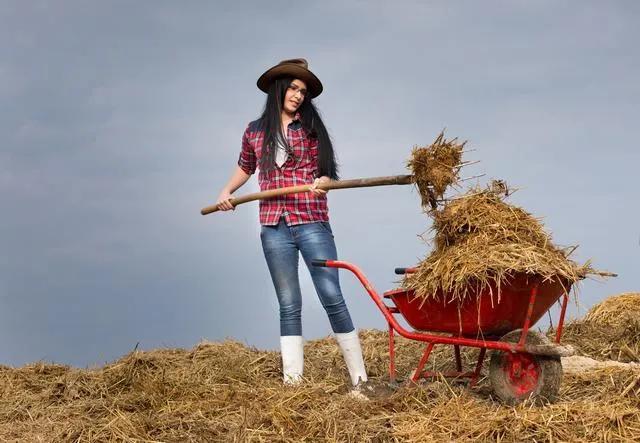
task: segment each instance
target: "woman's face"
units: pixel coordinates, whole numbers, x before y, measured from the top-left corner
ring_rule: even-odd
[[[289,114],[295,114],[305,98],[307,93],[307,87],[305,82],[299,79],[294,79],[290,84],[286,91],[283,106],[284,110]]]

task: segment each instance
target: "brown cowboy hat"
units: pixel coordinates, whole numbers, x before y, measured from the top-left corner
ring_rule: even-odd
[[[322,92],[323,88],[322,84],[318,78],[308,69],[308,64],[306,60],[302,58],[284,60],[266,71],[260,77],[257,82],[258,88],[264,92],[268,92],[269,85],[275,78],[283,76],[291,76],[305,82],[311,98],[315,98]]]

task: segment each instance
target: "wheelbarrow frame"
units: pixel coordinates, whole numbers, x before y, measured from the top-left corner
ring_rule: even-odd
[[[532,315],[538,294],[539,279],[531,286],[526,314],[520,337],[516,343],[500,341],[500,337],[484,336],[476,339],[453,334],[449,336],[432,334],[427,332],[409,331],[399,323],[395,316],[403,313],[395,306],[388,306],[358,267],[348,262],[336,260],[313,260],[312,265],[345,269],[352,272],[362,284],[367,292],[387,321],[389,337],[389,374],[391,382],[396,382],[395,351],[395,332],[408,339],[425,342],[427,345],[411,378],[414,383],[421,378],[427,378],[442,375],[446,377],[469,378],[471,387],[475,385],[481,373],[487,350],[502,351],[515,354],[529,354],[559,357],[573,354],[573,349],[569,346],[561,346],[560,343],[569,296],[569,288],[563,292],[561,309],[554,343],[539,345],[527,343],[527,339],[532,323]],[[423,371],[434,347],[439,344],[453,345],[455,358],[456,370],[444,372],[430,371]],[[480,349],[479,356],[473,371],[463,371],[460,350],[461,345]],[[396,268],[396,273],[401,274],[415,272],[415,268]],[[383,297],[393,292],[389,290]]]

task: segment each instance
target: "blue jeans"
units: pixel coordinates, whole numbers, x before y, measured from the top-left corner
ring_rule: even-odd
[[[318,222],[288,226],[282,218],[276,226],[261,226],[261,238],[264,254],[272,278],[279,304],[281,336],[302,335],[301,311],[302,307],[302,299],[298,275],[299,252],[300,252],[310,272],[315,289],[328,316],[333,332],[344,333],[353,331],[354,327],[340,288],[337,268],[315,267],[311,265],[312,259],[337,259],[337,253],[331,228],[328,222]]]

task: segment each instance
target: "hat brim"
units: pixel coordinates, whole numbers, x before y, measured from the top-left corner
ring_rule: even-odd
[[[314,98],[321,94],[323,87],[319,79],[309,70],[301,66],[294,64],[280,64],[271,68],[261,75],[257,82],[258,88],[264,92],[268,92],[269,86],[274,79],[284,76],[290,76],[301,80],[305,82],[311,98]]]

